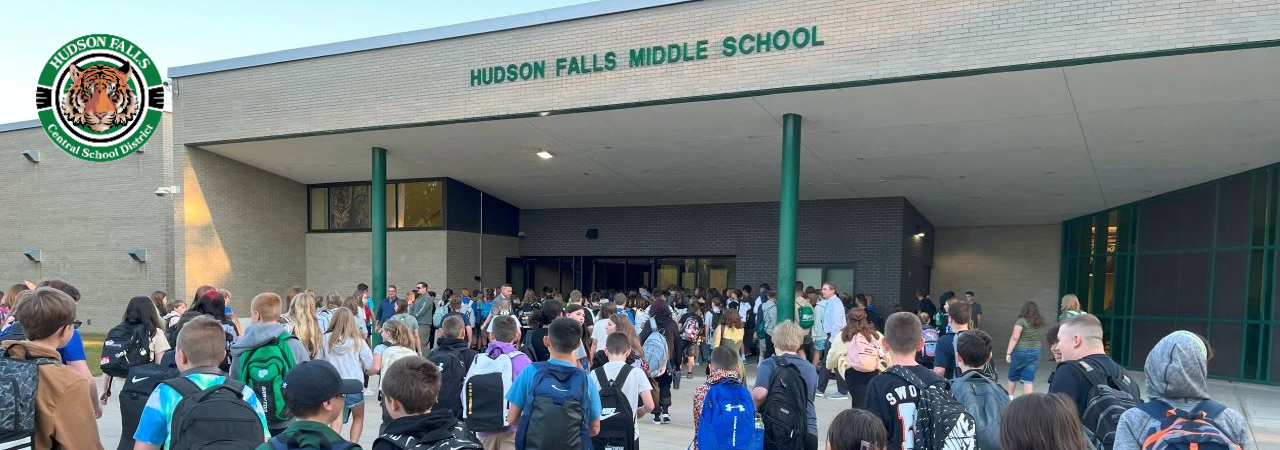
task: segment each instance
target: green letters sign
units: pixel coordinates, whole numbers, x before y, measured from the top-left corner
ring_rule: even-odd
[[[719,41],[721,49],[718,53],[711,52],[709,48],[711,42],[707,40],[630,48],[624,52],[609,51],[590,55],[578,55],[556,58],[550,65],[550,75],[547,60],[518,62],[470,70],[470,86],[480,86],[542,79],[549,76],[556,77],[587,74],[612,71],[621,67],[641,67],[666,65],[704,60],[717,54],[719,58],[821,46],[826,43],[820,39],[817,25],[789,30],[785,29],[769,32],[726,36]]]

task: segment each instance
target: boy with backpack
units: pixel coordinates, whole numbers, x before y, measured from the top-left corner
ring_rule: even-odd
[[[592,449],[591,437],[599,433],[601,412],[598,382],[577,367],[576,350],[581,343],[582,329],[575,319],[561,317],[552,321],[543,340],[550,352],[550,360],[534,363],[515,379],[506,397],[509,403],[508,423],[519,423],[515,442],[517,450],[551,450]]]
[[[494,316],[491,322],[490,342],[485,351],[472,364],[463,383],[463,414],[468,428],[475,432],[485,450],[515,450],[516,422],[507,422],[508,404],[505,397],[514,381],[531,363],[529,357],[517,349],[515,343],[520,341],[520,328],[514,316]]]
[[[170,311],[162,317],[166,329],[176,326],[187,309],[187,304],[180,300],[169,302]]]
[[[696,358],[700,344],[705,340],[704,320],[699,303],[691,303],[679,320],[680,339],[679,343],[681,347],[676,354],[680,358],[679,369],[687,365],[688,367],[684,378],[692,378],[692,371],[696,363]],[[675,376],[680,376],[679,372]]]
[[[205,316],[199,316],[191,319],[184,325],[177,338],[175,361],[183,376],[163,382],[153,391],[140,418],[138,428],[134,435],[136,450],[190,450],[218,441],[231,448],[253,448],[264,442],[268,432],[263,406],[251,388],[222,373],[217,366],[226,358],[225,331],[218,320]],[[175,434],[170,430],[183,430]]]
[[[251,325],[244,330],[244,335],[231,345],[232,361],[229,374],[240,382],[251,388],[263,406],[270,435],[275,436],[292,424],[293,416],[286,404],[283,389],[284,379],[291,369],[302,363],[310,360],[309,353],[303,344],[286,329],[286,325],[278,323],[283,300],[275,293],[262,293],[251,299]]]
[[[43,287],[23,292],[13,313],[23,324],[26,340],[3,342],[3,356],[0,360],[0,378],[17,388],[10,400],[0,404],[0,417],[12,417],[17,422],[0,424],[0,448],[30,448],[45,450],[57,448],[102,449],[93,410],[84,403],[92,383],[71,367],[63,365],[57,349],[71,341],[74,331],[73,323],[76,319],[76,303],[70,296],[54,288]]]
[[[459,420],[463,419],[462,402],[463,382],[473,362],[476,358],[477,352],[471,349],[463,337],[467,329],[462,316],[450,316],[443,321],[441,330],[442,334],[437,343],[437,347],[427,355],[427,359],[436,364],[441,371],[441,383],[438,392],[438,400],[432,409],[452,411]]]
[[[776,356],[762,359],[759,365],[752,397],[764,423],[764,449],[769,450],[777,449],[816,450],[818,445],[816,412],[814,401],[817,382],[817,371],[811,363],[796,354],[802,344],[804,332],[794,322],[788,321],[774,327],[772,339]]]
[[[750,392],[742,383],[742,375],[738,372],[739,358],[737,352],[725,345],[713,350],[710,363],[711,373],[704,384],[696,388],[693,401],[693,411],[695,435],[691,450],[743,450],[760,448],[763,435],[756,436],[755,417],[755,405]]]
[[[602,388],[599,394],[602,414],[600,431],[593,439],[594,447],[598,449],[611,448],[626,450],[639,450],[639,432],[637,418],[643,416],[653,410],[655,405],[652,394],[652,385],[643,371],[635,368],[626,361],[633,351],[629,339],[625,333],[616,332],[606,337],[605,350],[609,362],[593,370],[592,374]]]
[[[441,372],[435,364],[417,355],[402,359],[391,366],[383,383],[383,391],[387,409],[392,419],[386,424],[384,433],[373,443],[372,450],[448,450],[481,449],[479,444],[470,439],[462,424],[454,415],[453,411],[434,407],[439,399],[441,383]]]
[[[342,416],[346,395],[361,393],[364,385],[358,380],[344,379],[333,365],[323,359],[301,363],[283,377],[285,386],[284,397],[288,410],[292,411],[296,419],[283,432],[257,447],[258,450],[361,450],[360,446],[345,440],[328,425]]]
[[[969,329],[971,309],[967,303],[952,300],[944,303],[944,310],[949,312],[938,315],[948,321],[943,323],[948,331],[940,335],[937,340],[933,371],[944,378],[950,380],[959,375],[959,367],[956,355],[956,340],[959,334]]]
[[[944,448],[976,448],[975,438],[970,430],[976,427],[972,417],[946,390],[944,379],[929,369],[918,365],[914,357],[923,344],[919,317],[910,312],[899,312],[889,316],[886,320],[883,342],[895,365],[871,379],[868,384],[865,408],[880,418],[887,432],[889,450],[940,450]]]
[[[1159,341],[1150,352],[1145,363],[1147,392],[1151,400],[1125,412],[1119,422],[1113,449],[1120,450],[1191,448],[1186,437],[1199,436],[1195,441],[1200,449],[1212,448],[1253,450],[1257,448],[1245,418],[1238,412],[1210,399],[1206,387],[1207,362],[1212,356],[1212,350],[1204,339],[1190,331],[1175,331]]]
[[[991,358],[992,337],[980,329],[961,333],[957,341],[956,351],[961,373],[952,381],[951,392],[954,398],[965,406],[976,422],[976,438],[979,448],[986,450],[1000,450],[1000,422],[1003,411],[1010,402],[1008,392],[982,370]]]
[[[1060,323],[1056,348],[1062,356],[1062,360],[1053,373],[1048,392],[1062,394],[1073,400],[1086,428],[1087,434],[1096,446],[1108,450],[1112,448],[1121,416],[1127,410],[1140,404],[1141,393],[1138,384],[1128,377],[1126,370],[1107,355],[1104,347],[1102,325],[1097,317],[1087,314],[1082,314],[1070,318]]]

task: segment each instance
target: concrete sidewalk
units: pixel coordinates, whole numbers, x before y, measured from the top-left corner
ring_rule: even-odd
[[[1280,388],[1275,387],[1211,380],[1209,390],[1214,399],[1241,412],[1250,422],[1259,449],[1280,448]],[[693,379],[682,379],[681,389],[673,390],[672,423],[663,425],[654,425],[647,416],[640,421],[640,437],[643,449],[686,449],[693,439],[692,399],[694,388],[706,381],[699,370],[695,370]],[[104,416],[98,423],[104,448],[108,450],[115,448],[119,440],[120,428],[119,406],[114,395],[104,410]],[[827,426],[838,413],[852,406],[849,400],[836,400],[820,397],[815,400],[821,442],[825,442]],[[381,421],[381,414],[375,397],[370,396],[366,404],[366,424],[359,443],[367,450],[371,447]],[[1037,375],[1036,392],[1046,392],[1048,376],[1055,364],[1049,362],[1041,365]],[[1140,372],[1131,372],[1131,376],[1142,384],[1144,375]],[[753,364],[747,368],[749,379],[754,380],[755,369]],[[828,392],[835,392],[833,381],[828,388]],[[376,376],[370,385],[377,388]],[[1001,371],[1008,368],[1002,364]]]

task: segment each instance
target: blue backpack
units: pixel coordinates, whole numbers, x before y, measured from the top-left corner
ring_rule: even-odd
[[[748,389],[735,378],[727,378],[712,384],[705,397],[699,420],[699,425],[696,431],[695,440],[700,450],[738,450],[759,449],[763,447],[764,429],[756,427],[754,402]]]
[[[549,362],[536,362],[529,367],[535,371],[531,392],[532,400],[521,413],[521,418],[515,441],[517,450],[568,450],[573,449],[592,450],[592,442],[587,418],[590,401],[588,391],[589,385],[586,373],[577,367],[556,365]]]
[[[1196,448],[1207,450],[1238,450],[1242,448],[1221,428],[1213,420],[1228,408],[1212,400],[1204,400],[1189,412],[1174,408],[1162,400],[1154,399],[1152,401],[1139,405],[1139,409],[1161,423],[1156,432],[1145,439],[1142,448],[1154,450],[1182,450]]]

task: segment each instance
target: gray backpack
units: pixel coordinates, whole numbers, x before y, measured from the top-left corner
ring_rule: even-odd
[[[994,381],[979,371],[970,370],[952,381],[950,390],[953,397],[965,407],[973,417],[976,423],[976,440],[980,448],[987,450],[1000,450],[1000,423],[1001,415],[1005,408],[1010,402],[1008,393]]]

